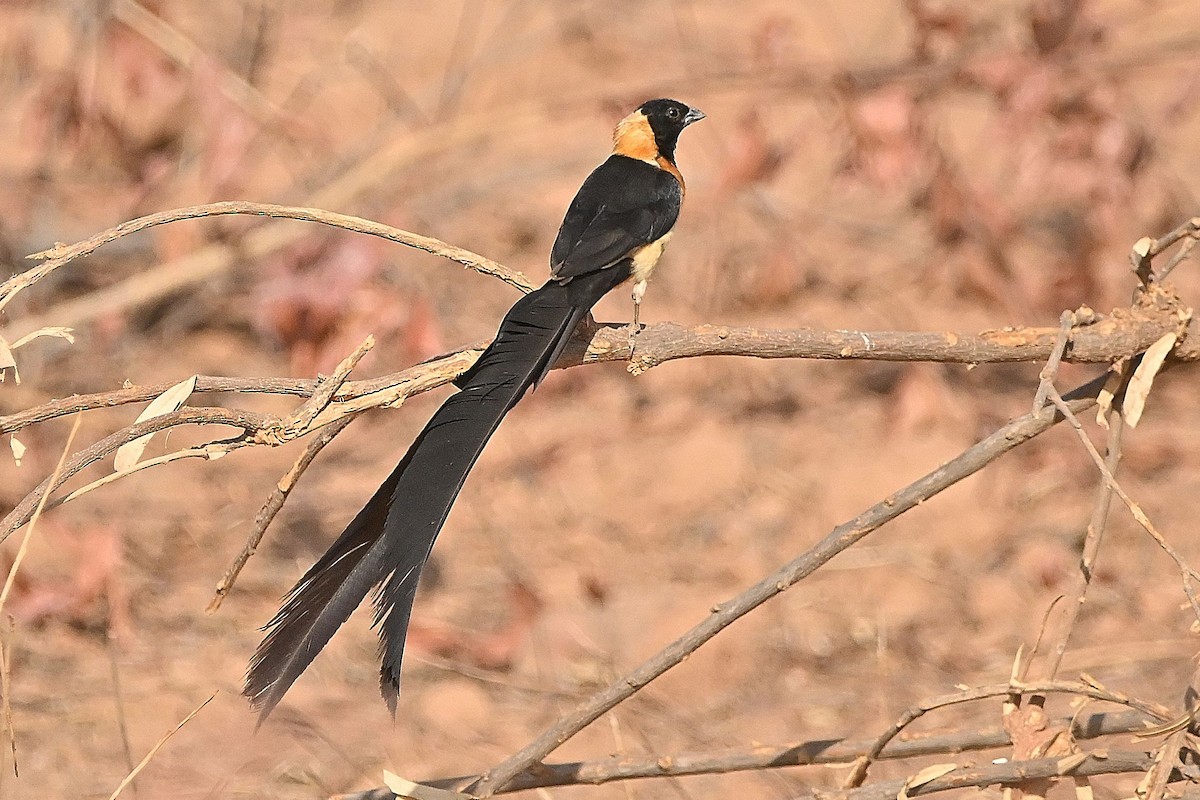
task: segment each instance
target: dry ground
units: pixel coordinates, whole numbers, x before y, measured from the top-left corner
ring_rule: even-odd
[[[0,2],[0,273],[26,268],[21,256],[147,212],[224,198],[314,204],[374,218],[471,248],[539,279],[563,208],[586,172],[605,155],[611,123],[644,98],[670,93],[704,109],[710,118],[687,133],[678,153],[690,190],[674,242],[642,310],[647,321],[959,331],[1056,322],[1060,309],[1127,303],[1129,245],[1200,213],[1200,22],[1186,0],[1088,2],[1058,18],[1043,4],[698,2],[273,2],[149,3],[170,27],[155,26],[135,5]],[[374,489],[441,398],[428,396],[357,422],[315,462],[219,614],[203,613],[216,579],[241,545],[260,504],[303,445],[149,470],[47,514],[10,602],[13,704],[21,778],[0,772],[0,797],[105,797],[156,739],[214,691],[219,696],[161,751],[137,783],[138,796],[314,798],[378,784],[383,768],[417,779],[476,771],[500,761],[593,689],[629,670],[728,598],[863,509],[941,463],[1030,405],[1040,365],[946,367],[709,358],[671,363],[634,379],[616,364],[557,372],[513,413],[478,464],[439,542],[422,596],[396,724],[377,697],[373,638],[365,613],[352,618],[260,732],[238,691],[245,664],[279,598]],[[1063,425],[892,524],[733,628],[553,755],[558,760],[874,734],[921,697],[1003,679],[1073,571],[1098,477],[1072,432]],[[45,339],[18,351],[23,383],[0,383],[3,414],[69,394],[202,375],[311,375],[328,370],[370,331],[380,342],[359,371],[379,375],[489,334],[515,293],[499,283],[403,248],[290,223],[294,241],[147,300],[134,297],[139,278],[218,242],[235,241],[253,222],[212,220],[170,226],[117,243],[23,294],[0,319],[7,336],[34,320],[75,327],[76,343]],[[1118,507],[1062,675],[1085,671],[1109,685],[1179,709],[1197,644],[1173,564]],[[1120,477],[1182,553],[1199,561],[1200,417],[1192,368],[1161,379],[1143,423],[1129,438]],[[550,791],[554,797],[786,797],[840,780],[844,769],[811,768]],[[0,510],[7,510],[54,467],[71,422],[67,418],[23,431],[24,464],[0,458]],[[88,444],[137,416],[132,407],[85,416],[78,441]],[[996,703],[938,714],[929,727],[996,724]],[[1185,262],[1174,280],[1187,301],[1200,297],[1200,272]],[[1129,795],[1137,777],[1101,781],[1101,796]],[[625,319],[625,297],[606,298],[596,316]],[[152,443],[153,455],[197,439],[193,431]],[[1064,390],[1098,372],[1066,366]],[[281,412],[284,401],[216,399]],[[901,777],[911,766],[881,765],[871,775]],[[88,299],[122,286],[108,307]]]

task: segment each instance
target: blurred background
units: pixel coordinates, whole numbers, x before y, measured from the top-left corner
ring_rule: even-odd
[[[673,242],[642,307],[645,322],[968,331],[1057,321],[1060,310],[1086,304],[1102,312],[1130,302],[1129,247],[1200,214],[1200,21],[1191,0],[737,2],[534,2],[530,0],[234,2],[6,2],[0,17],[0,277],[28,268],[22,256],[146,213],[229,198],[305,205],[358,214],[473,249],[541,281],[562,212],[585,175],[608,154],[612,124],[644,100],[669,94],[705,110],[709,118],[685,133],[677,155],[690,191]],[[618,363],[555,373],[511,415],[479,463],[442,535],[416,608],[397,723],[376,694],[375,640],[364,612],[352,618],[260,732],[238,692],[245,664],[277,602],[386,475],[445,393],[360,418],[312,466],[218,614],[203,613],[216,580],[243,543],[256,511],[304,445],[147,470],[47,515],[7,606],[20,779],[3,747],[2,797],[106,797],[160,735],[216,690],[219,696],[166,746],[138,780],[138,796],[315,798],[379,784],[383,767],[414,779],[479,771],[504,758],[594,689],[626,672],[724,601],[846,520],[1029,408],[1040,366],[947,366],[692,359],[631,378]],[[1064,425],[890,525],[730,630],[556,753],[553,761],[876,734],[921,697],[1003,679],[1073,571],[1098,476],[1072,432]],[[44,338],[18,351],[22,382],[0,384],[2,414],[67,395],[205,375],[314,377],[373,333],[379,343],[355,375],[381,375],[488,335],[517,294],[499,282],[400,246],[303,223],[224,218],[174,224],[118,241],[23,293],[0,320],[8,341],[45,324],[74,327],[76,342]],[[1118,506],[1061,676],[1085,670],[1110,686],[1179,708],[1196,646],[1174,566]],[[1174,544],[1195,560],[1200,418],[1189,368],[1159,380],[1143,423],[1127,440],[1122,482]],[[784,797],[841,780],[842,770],[813,768],[551,791],[561,797]],[[22,431],[25,459],[0,458],[0,510],[7,511],[55,466],[71,423],[65,418]],[[137,406],[86,415],[77,449],[134,420]],[[929,728],[997,724],[995,703],[936,713]],[[191,402],[285,412],[288,400],[204,395]],[[179,430],[151,444],[150,456],[214,435]],[[603,320],[628,319],[628,296],[617,291],[596,309]],[[1172,276],[1186,302],[1200,287],[1193,263]],[[1065,391],[1099,370],[1065,366],[1058,385]],[[1101,792],[1130,794],[1137,777],[1100,780]],[[908,775],[912,764],[875,767],[872,777]],[[0,547],[0,567],[11,563],[16,536]]]

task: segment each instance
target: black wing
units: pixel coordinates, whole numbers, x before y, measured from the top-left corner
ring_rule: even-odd
[[[594,272],[611,266],[643,246],[655,241],[669,231],[677,219],[682,201],[682,187],[670,173],[644,161],[613,154],[587,178],[568,209],[551,252],[551,276],[561,280]]]

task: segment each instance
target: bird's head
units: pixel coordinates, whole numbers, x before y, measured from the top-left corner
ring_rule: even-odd
[[[660,156],[674,162],[674,155],[679,135],[689,125],[706,117],[704,113],[679,101],[670,99],[656,99],[645,102],[618,124],[614,134],[614,153],[644,160],[653,160]]]

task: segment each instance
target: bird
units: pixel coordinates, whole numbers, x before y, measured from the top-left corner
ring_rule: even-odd
[[[251,659],[242,689],[262,723],[325,645],[373,589],[374,626],[379,633],[380,691],[394,719],[396,712],[405,639],[420,575],[454,502],[478,457],[505,416],[552,368],[574,331],[599,299],[623,283],[632,282],[633,334],[639,329],[640,307],[647,283],[672,234],[685,193],[685,182],[676,164],[675,151],[682,130],[705,117],[701,111],[675,99],[648,100],[615,125],[612,154],[586,178],[565,213],[550,254],[551,275],[545,284],[520,298],[505,315],[494,339],[474,364],[454,381],[458,390],[437,410],[392,472],[324,554],[286,594],[276,615],[262,629],[266,634]]]

